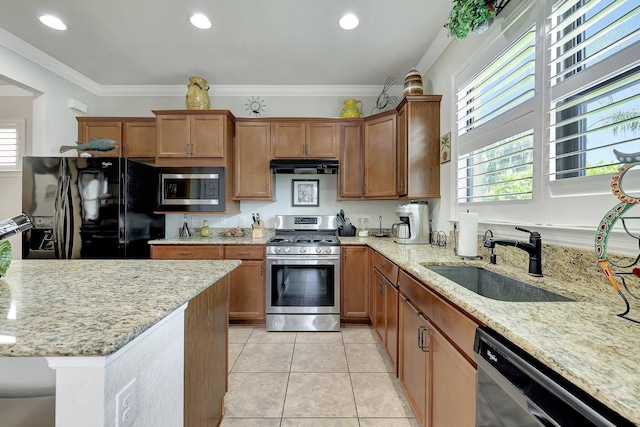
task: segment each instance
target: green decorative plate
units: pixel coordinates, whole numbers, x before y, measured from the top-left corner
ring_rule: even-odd
[[[10,242],[6,240],[0,242],[0,277],[5,276],[10,265],[12,258],[12,250]]]

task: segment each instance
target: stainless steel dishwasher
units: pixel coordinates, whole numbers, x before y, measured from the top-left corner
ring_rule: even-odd
[[[477,328],[474,347],[474,354],[478,367],[478,380],[476,410],[476,427],[563,427],[567,426],[584,427],[593,426],[622,427],[634,425],[542,364],[490,328]]]

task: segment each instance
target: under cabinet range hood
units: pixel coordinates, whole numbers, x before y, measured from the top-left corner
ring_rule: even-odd
[[[339,164],[338,160],[320,160],[298,159],[278,159],[270,161],[270,166],[274,174],[337,174]]]

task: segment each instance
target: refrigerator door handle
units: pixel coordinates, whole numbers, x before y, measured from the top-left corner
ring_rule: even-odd
[[[54,209],[52,229],[52,238],[56,254],[58,258],[61,250],[59,242],[60,238],[60,229],[59,229],[61,206],[60,206],[62,202],[61,198],[61,194],[63,185],[64,176],[58,176],[55,198],[54,203]]]

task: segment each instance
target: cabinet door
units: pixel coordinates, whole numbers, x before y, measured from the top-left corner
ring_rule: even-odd
[[[398,115],[398,129],[397,133],[398,137],[397,142],[397,192],[398,196],[407,196],[407,154],[407,147],[408,117],[406,103],[400,109]]]
[[[431,344],[430,349],[432,361],[432,427],[447,427],[451,426],[468,427],[475,427],[477,371],[465,357],[441,334],[434,327],[431,331]]]
[[[430,397],[429,367],[429,351],[425,352],[423,349],[427,350],[429,335],[427,330],[427,322],[406,298],[401,298],[399,305],[399,329],[400,333],[399,340],[399,351],[398,376],[401,384],[414,411],[418,423],[421,427],[429,426],[429,408],[428,404]],[[419,345],[421,334],[425,342],[422,349]],[[448,426],[457,426],[454,422]]]
[[[339,153],[339,128],[337,123],[331,122],[314,122],[305,124],[306,133],[305,137],[306,145],[304,151],[305,156],[309,158],[337,158]]]
[[[342,251],[341,274],[341,320],[364,321],[368,320],[369,314],[368,287],[368,264],[369,255],[367,246],[343,246],[341,250]]]
[[[363,197],[363,155],[362,127],[361,123],[341,124],[341,151],[340,166],[338,171],[339,187],[339,199],[353,198],[360,199]]]
[[[190,121],[191,156],[201,158],[224,158],[225,136],[225,125],[226,115],[191,115]]]
[[[398,290],[387,280],[385,280],[384,288],[385,310],[385,346],[395,371],[397,373],[398,334]]]
[[[277,122],[273,124],[273,149],[272,154],[273,158],[305,158],[305,122]]]
[[[142,121],[138,122],[123,122],[123,135],[124,155],[129,158],[152,158],[156,156],[157,137],[155,121]]]
[[[191,152],[190,129],[190,116],[186,115],[158,115],[156,118],[157,140],[157,157],[176,158],[180,158],[189,157]]]
[[[397,197],[397,188],[396,181],[397,177],[396,128],[396,113],[373,119],[365,122],[364,148],[364,182],[365,198],[392,199]]]
[[[385,282],[386,280],[382,274],[376,269],[374,269],[375,295],[375,315],[374,328],[381,340],[383,344],[386,344],[386,335],[385,312]]]
[[[83,143],[88,143],[90,139],[104,138],[116,141],[117,149],[105,152],[93,151],[89,151],[90,154],[95,157],[117,157],[121,156],[123,151],[122,148],[122,122],[118,121],[109,122],[107,121],[80,121],[79,124],[78,140]]]
[[[243,260],[241,266],[229,273],[230,283],[229,314],[229,319],[254,320],[265,320],[265,291],[264,268],[264,262],[255,260]]]
[[[237,122],[234,146],[234,195],[234,199],[273,200],[272,189],[273,175],[270,168],[271,136],[271,123],[262,121],[254,122]]]

